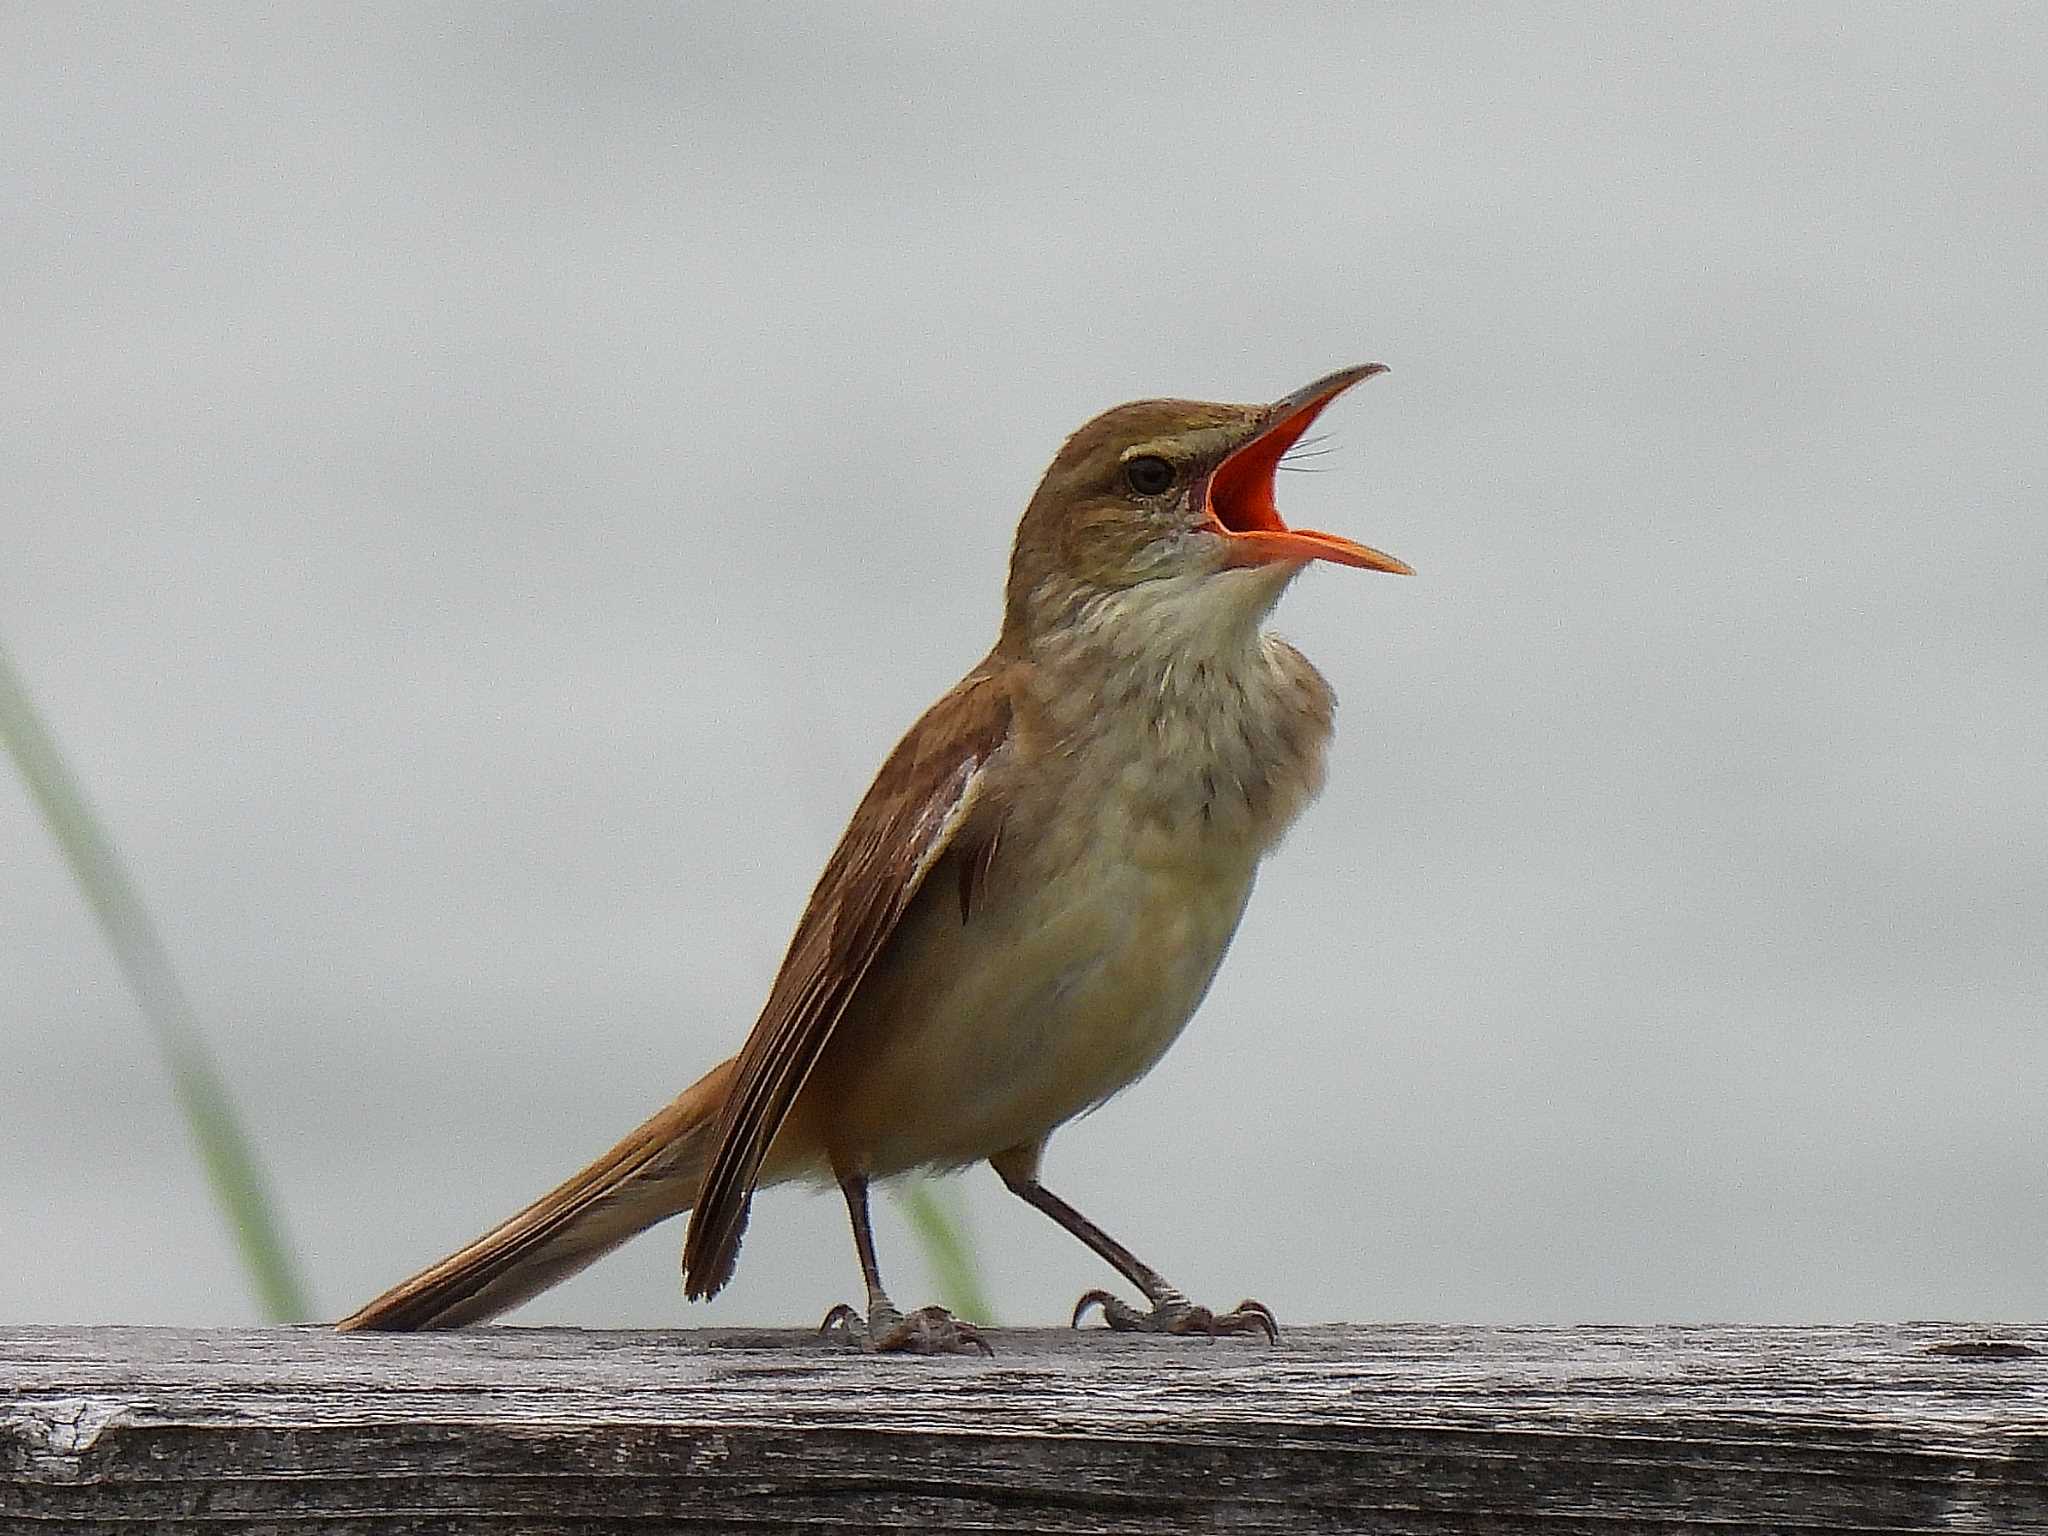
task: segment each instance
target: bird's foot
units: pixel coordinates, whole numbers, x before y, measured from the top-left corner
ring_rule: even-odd
[[[1255,1300],[1245,1299],[1230,1311],[1220,1314],[1193,1304],[1176,1292],[1170,1292],[1148,1312],[1141,1312],[1108,1291],[1097,1289],[1084,1294],[1076,1305],[1071,1324],[1078,1329],[1090,1306],[1099,1306],[1108,1327],[1113,1330],[1213,1337],[1236,1335],[1263,1334],[1269,1343],[1278,1343],[1278,1324],[1269,1308]]]
[[[841,1303],[828,1313],[819,1330],[822,1335],[850,1340],[871,1353],[909,1353],[921,1355],[978,1353],[993,1358],[994,1350],[975,1326],[957,1319],[941,1306],[924,1306],[905,1316],[886,1303],[874,1306],[865,1319],[849,1305]]]

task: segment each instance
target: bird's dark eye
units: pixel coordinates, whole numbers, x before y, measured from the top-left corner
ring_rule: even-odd
[[[1177,475],[1173,464],[1163,457],[1148,455],[1129,460],[1124,467],[1126,480],[1133,491],[1142,496],[1156,496],[1162,494],[1172,486]]]

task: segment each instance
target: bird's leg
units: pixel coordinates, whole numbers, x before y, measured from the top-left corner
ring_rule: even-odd
[[[881,1281],[870,1221],[867,1176],[857,1173],[840,1173],[838,1180],[847,1204],[867,1293],[867,1314],[865,1318],[846,1303],[834,1307],[821,1324],[820,1333],[840,1334],[858,1341],[870,1352],[949,1353],[977,1353],[992,1356],[994,1351],[974,1326],[957,1320],[941,1306],[927,1306],[905,1316],[890,1302]]]
[[[1141,1291],[1152,1308],[1143,1313],[1106,1290],[1094,1289],[1081,1296],[1072,1318],[1077,1328],[1090,1306],[1099,1306],[1107,1325],[1114,1330],[1215,1336],[1260,1333],[1277,1344],[1278,1323],[1265,1305],[1249,1298],[1221,1315],[1191,1303],[1186,1296],[1133,1253],[1037,1180],[1037,1148],[1000,1154],[990,1161],[1011,1191],[1048,1216],[1098,1254]]]

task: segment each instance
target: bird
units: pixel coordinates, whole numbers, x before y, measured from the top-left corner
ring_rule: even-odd
[[[1286,588],[1311,562],[1413,575],[1401,560],[1339,535],[1288,526],[1275,505],[1276,470],[1328,404],[1385,365],[1343,368],[1266,405],[1147,398],[1103,411],[1070,436],[1050,464],[1017,525],[995,647],[921,717],[887,756],[813,888],[757,1021],[740,1049],[580,1172],[460,1250],[390,1289],[335,1325],[343,1331],[445,1329],[482,1322],[536,1295],[652,1225],[688,1212],[681,1267],[687,1298],[709,1298],[732,1279],[755,1190],[791,1180],[837,1183],[847,1206],[867,1304],[834,1308],[824,1327],[875,1353],[992,1353],[982,1328],[935,1305],[900,1313],[884,1288],[868,1216],[871,1182],[989,1162],[1006,1187],[1089,1247],[1143,1297],[1137,1305],[1104,1288],[1082,1295],[1073,1325],[1097,1307],[1109,1329],[1163,1334],[1279,1338],[1272,1310],[1251,1299],[1223,1312],[1200,1306],[1039,1179],[1050,1134],[1118,1094],[1156,1065],[1200,1004],[1241,921],[1260,863],[1321,788],[1335,702],[1331,687],[1299,650],[1262,627]]]

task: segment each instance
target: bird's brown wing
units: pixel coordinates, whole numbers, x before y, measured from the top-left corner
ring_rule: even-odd
[[[761,1015],[742,1049],[719,1124],[717,1145],[689,1224],[683,1260],[686,1293],[694,1300],[717,1293],[733,1271],[755,1184],[772,1141],[858,987],[931,870],[950,849],[963,853],[969,870],[980,866],[979,843],[992,843],[1002,817],[987,786],[987,765],[1008,738],[1011,709],[999,680],[977,670],[929,709],[892,752],[853,816],[809,900]],[[961,896],[964,914],[973,881],[963,873]]]

